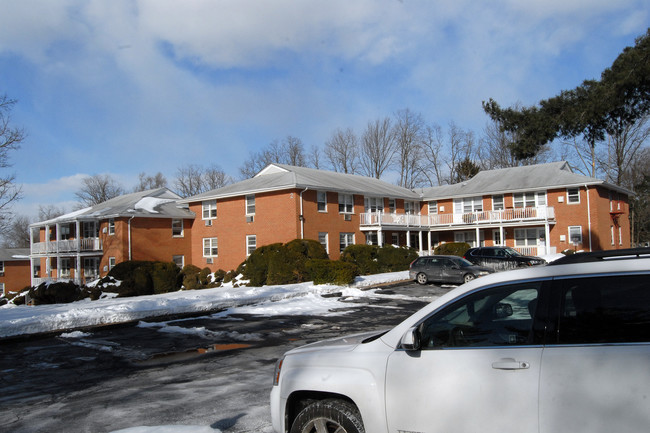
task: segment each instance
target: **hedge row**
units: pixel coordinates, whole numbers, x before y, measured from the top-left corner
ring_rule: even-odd
[[[341,261],[354,264],[358,267],[361,274],[366,275],[379,273],[400,271],[409,269],[409,264],[418,258],[418,253],[414,249],[406,247],[396,247],[389,245],[380,247],[375,245],[349,245],[342,253]]]

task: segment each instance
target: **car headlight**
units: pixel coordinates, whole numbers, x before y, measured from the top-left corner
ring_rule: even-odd
[[[479,271],[478,275],[479,277],[484,276],[489,274],[489,272],[485,271]]]

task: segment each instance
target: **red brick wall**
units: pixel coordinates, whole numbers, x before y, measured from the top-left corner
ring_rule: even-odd
[[[253,222],[246,222],[246,202],[244,196],[221,199],[217,200],[217,218],[212,221],[212,226],[206,226],[202,216],[202,202],[191,203],[190,208],[197,216],[192,229],[192,263],[202,268],[207,266],[213,271],[220,269],[228,271],[235,269],[246,259],[246,235],[256,235],[256,247],[279,242],[288,242],[300,236],[299,205],[300,190],[283,191],[255,194],[255,213]],[[208,264],[206,259],[203,255],[203,238],[218,238],[218,257],[213,257],[213,264]]]
[[[5,293],[8,298],[14,297],[13,296],[12,292],[16,293],[26,287],[30,286],[31,280],[30,261],[28,260],[4,261],[4,273],[0,275],[0,283],[4,283]]]

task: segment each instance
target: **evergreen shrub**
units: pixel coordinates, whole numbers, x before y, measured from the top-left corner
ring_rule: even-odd
[[[166,293],[176,291],[180,289],[180,270],[176,264],[172,262],[155,262],[153,265],[152,274],[153,290],[155,294]]]
[[[310,259],[306,261],[306,269],[309,279],[313,280],[315,284],[325,284],[329,283],[339,285],[347,285],[354,282],[355,277],[359,275],[359,269],[354,263],[339,261],[334,261],[327,259]]]
[[[341,257],[341,261],[355,264],[359,269],[360,275],[366,275],[379,273],[381,268],[378,259],[378,254],[379,246],[373,245],[357,244],[359,245],[351,245],[345,248]]]
[[[391,245],[387,245],[378,249],[377,254],[377,259],[380,266],[380,272],[394,272],[408,270],[410,264],[419,257],[417,251],[412,248],[406,247],[395,247]]]
[[[443,243],[434,249],[434,254],[439,255],[453,255],[461,257],[465,254],[470,247],[469,243],[463,242],[451,242],[447,243]]]

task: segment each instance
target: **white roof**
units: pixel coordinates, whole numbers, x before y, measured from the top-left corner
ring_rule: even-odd
[[[381,180],[362,176],[275,163],[269,165],[259,172],[255,177],[181,200],[180,203],[189,203],[199,201],[238,196],[288,189],[301,189],[322,190],[370,196],[397,198],[412,200],[421,200],[420,194],[414,191],[391,184]]]

